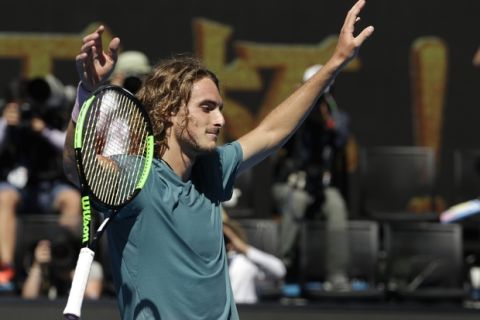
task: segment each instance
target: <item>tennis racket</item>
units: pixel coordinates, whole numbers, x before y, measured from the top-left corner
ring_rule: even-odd
[[[80,182],[81,200],[83,220],[82,247],[78,259],[67,303],[63,313],[65,319],[80,319],[82,303],[91,265],[98,245],[99,240],[108,224],[115,216],[119,209],[133,199],[142,188],[146,181],[150,170],[154,152],[154,144],[153,133],[148,115],[139,101],[131,93],[124,89],[116,86],[106,86],[97,90],[82,106],[75,129],[74,140],[75,158]],[[94,226],[94,212],[92,203],[108,210],[109,214],[95,231]]]

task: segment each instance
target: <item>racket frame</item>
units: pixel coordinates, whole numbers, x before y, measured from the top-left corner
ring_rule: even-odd
[[[78,258],[73,280],[66,307],[63,312],[64,319],[80,319],[84,294],[86,287],[91,266],[99,240],[108,224],[114,217],[120,208],[132,200],[140,191],[144,185],[148,177],[153,159],[154,153],[154,140],[152,127],[147,113],[138,99],[127,90],[117,86],[112,85],[108,85],[100,88],[95,91],[90,98],[85,101],[80,111],[75,130],[74,137],[74,147],[77,170],[80,184],[82,215],[82,248]],[[105,203],[96,197],[89,186],[84,173],[84,168],[82,159],[83,131],[84,122],[88,113],[93,103],[99,94],[107,90],[113,90],[118,91],[125,95],[135,103],[146,121],[148,134],[146,144],[146,161],[140,178],[134,191],[128,199],[119,205],[110,205]],[[110,212],[109,216],[105,218],[92,237],[92,216],[93,212],[92,201],[99,204]]]

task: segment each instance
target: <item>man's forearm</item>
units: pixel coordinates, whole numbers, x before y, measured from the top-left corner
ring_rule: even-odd
[[[77,92],[74,106],[72,112],[71,116],[71,120],[68,126],[65,139],[65,143],[63,151],[63,161],[64,171],[68,179],[73,183],[79,187],[79,180],[76,165],[74,146],[74,142],[75,124],[78,118],[79,113],[82,106],[84,102],[91,94],[82,84],[82,82],[80,82],[77,87]]]
[[[254,130],[239,139],[244,155],[244,160],[239,170],[242,171],[249,168],[273,153],[278,148],[285,143],[288,139],[302,123],[317,100],[334,78],[338,72],[341,64],[330,63],[325,65],[321,70],[269,113]]]
[[[67,129],[64,148],[63,153],[63,161],[64,171],[68,179],[73,183],[79,187],[79,180],[76,168],[75,153],[73,144],[74,140],[75,124],[71,120]]]
[[[341,69],[341,63],[337,61],[335,62],[331,61],[323,67],[321,71],[316,74],[308,81],[304,84],[279,105],[261,122],[260,126],[265,127],[265,131],[276,132],[275,139],[272,143],[274,145],[281,144],[302,122],[306,117],[313,106],[319,97],[330,84]]]

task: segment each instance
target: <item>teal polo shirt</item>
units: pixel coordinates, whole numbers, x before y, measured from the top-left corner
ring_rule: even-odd
[[[133,200],[120,210],[107,229],[112,266],[112,270],[120,311],[123,319],[211,320],[224,319],[239,319],[232,294],[228,273],[227,261],[223,238],[222,217],[220,211],[220,204],[231,197],[236,173],[242,159],[242,151],[238,141],[217,148],[211,153],[198,157],[192,169],[191,180],[183,182],[163,160],[155,160],[145,186]]]

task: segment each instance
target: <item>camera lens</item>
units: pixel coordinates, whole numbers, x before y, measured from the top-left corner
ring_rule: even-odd
[[[137,93],[140,88],[142,84],[142,80],[137,76],[128,76],[130,77],[126,77],[123,84],[123,87],[129,91],[134,94]]]
[[[42,104],[45,103],[50,96],[51,94],[51,90],[50,86],[47,81],[41,78],[37,78],[28,82],[27,87],[27,93],[29,98],[36,103]]]

